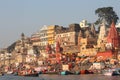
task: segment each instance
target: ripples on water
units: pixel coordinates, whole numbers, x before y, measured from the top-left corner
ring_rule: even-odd
[[[95,75],[91,74],[93,75],[41,75],[38,77],[31,77],[17,76],[13,76],[9,75],[5,76],[0,76],[0,80],[120,80],[120,76],[107,76],[99,75]]]

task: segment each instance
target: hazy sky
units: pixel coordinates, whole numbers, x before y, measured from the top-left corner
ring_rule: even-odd
[[[44,25],[60,25],[65,27],[72,23],[78,23],[84,19],[89,20],[87,21],[91,23],[94,22],[98,18],[96,14],[95,16],[95,10],[98,8],[111,6],[120,18],[120,0],[0,0],[0,39],[0,48],[6,47],[13,43],[15,41],[19,39],[22,32],[25,33],[26,36],[30,36],[33,33],[37,31]],[[119,21],[120,23],[120,20]]]

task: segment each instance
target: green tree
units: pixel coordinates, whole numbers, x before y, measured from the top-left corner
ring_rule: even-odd
[[[38,58],[40,54],[39,50],[39,47],[37,46],[33,46],[34,53]]]
[[[113,22],[111,21],[114,21],[115,25],[119,19],[119,18],[113,9],[113,7],[102,7],[104,8],[99,8],[95,10],[95,14],[97,14],[99,18],[98,19],[95,23],[96,25],[101,24],[102,21],[105,20],[106,25],[111,26],[109,25]]]

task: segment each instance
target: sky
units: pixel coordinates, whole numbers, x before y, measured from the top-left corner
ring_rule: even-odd
[[[99,8],[106,7],[113,7],[113,9],[117,14],[120,19],[120,0],[0,0],[0,48],[4,48],[10,45],[19,39],[22,32],[27,36],[29,37],[34,33],[36,32],[45,25],[58,25],[66,27],[70,24],[74,23],[78,23],[84,19],[88,21],[90,23],[92,23],[96,21],[98,17],[97,16],[95,13],[95,10]],[[118,21],[119,23],[120,21],[120,20]]]

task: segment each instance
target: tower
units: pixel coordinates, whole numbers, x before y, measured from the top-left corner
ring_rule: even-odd
[[[111,46],[111,47],[118,48],[119,44],[119,36],[117,30],[115,26],[114,21],[113,21],[110,28],[107,38],[107,43],[112,45]]]
[[[99,48],[103,42],[103,44],[107,41],[105,40],[106,38],[107,32],[106,34],[107,30],[106,32],[106,26],[104,21],[100,26],[100,31],[99,32],[97,44]]]
[[[112,21],[112,23],[107,37],[107,48],[111,47],[110,48],[112,49],[114,56],[114,58],[118,59],[117,58],[118,54],[119,40],[119,36],[117,30],[115,26],[114,21]]]
[[[95,24],[91,24],[91,29],[90,27],[93,37],[97,36],[96,35],[96,31],[94,25]]]
[[[25,63],[26,61],[27,49],[26,51],[25,44],[25,36],[23,32],[21,35],[21,39],[22,51],[22,63]]]

